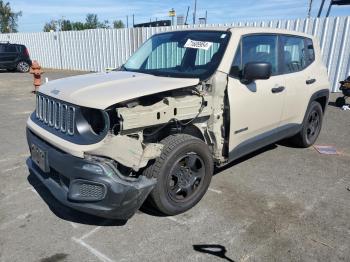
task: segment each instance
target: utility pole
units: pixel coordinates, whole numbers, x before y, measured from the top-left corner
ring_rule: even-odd
[[[195,0],[194,8],[193,17],[193,24],[196,24],[196,18],[197,4],[197,0]]]
[[[132,16],[133,20],[133,28],[135,24],[134,15],[134,13]]]
[[[129,27],[128,14],[126,17],[126,27],[128,28]]]
[[[207,22],[208,13],[206,9],[205,16],[205,24],[206,26]]]
[[[187,25],[188,16],[189,14],[190,6],[188,6],[187,12],[185,20],[184,25]]]
[[[318,14],[317,18],[318,17],[319,18],[321,16],[325,1],[326,0],[322,0],[321,4]]]
[[[308,14],[308,18],[312,17],[311,16],[311,14],[312,8],[313,0],[309,0]]]
[[[327,11],[326,17],[329,17],[331,10],[333,2],[332,0],[329,5],[329,7]]]

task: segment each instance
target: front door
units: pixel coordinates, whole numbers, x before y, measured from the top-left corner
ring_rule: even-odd
[[[278,64],[279,58],[279,52],[278,37],[275,35],[249,35],[243,37],[238,51],[234,60],[233,66],[228,81],[228,95],[230,106],[230,128],[229,149],[230,153],[239,148],[238,153],[242,155],[246,152],[246,148],[253,150],[261,146],[261,141],[254,142],[255,139],[264,141],[264,137],[268,135],[280,127],[281,118],[284,101],[284,87],[285,83],[284,76],[279,74],[279,68]],[[272,66],[272,76],[267,80],[257,80],[247,85],[240,82],[240,74],[244,66],[247,62],[269,62]],[[248,146],[244,149],[242,145]]]

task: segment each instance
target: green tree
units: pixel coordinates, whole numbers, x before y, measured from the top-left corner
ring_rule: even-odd
[[[53,20],[52,20],[51,21],[45,24],[43,30],[45,32],[50,32],[52,31],[56,32],[58,28],[57,25],[57,21]]]
[[[95,29],[99,27],[99,25],[98,16],[95,14],[87,14],[86,19],[85,25],[85,29]]]
[[[86,16],[86,20],[84,24],[84,22],[71,22],[70,20],[64,19],[58,21],[52,20],[50,22],[46,23],[43,30],[46,32],[50,32],[51,30],[56,31],[60,30],[63,31],[69,31],[73,30],[77,31],[89,29],[106,28],[104,29],[110,28],[108,19],[103,22],[100,22],[97,15],[95,14],[89,14]]]
[[[81,22],[73,22],[72,25],[72,30],[78,31],[81,30],[85,30],[86,28],[85,29],[85,24]]]
[[[125,24],[121,21],[123,20],[115,20],[113,23],[113,28],[117,29],[121,28],[125,28]]]
[[[105,22],[100,22],[98,18],[97,14],[87,14],[86,19],[85,25],[85,29],[92,29],[105,28],[109,28],[109,21],[107,20],[103,21]]]
[[[10,4],[9,2],[6,3],[1,0],[0,1],[0,32],[2,33],[6,33],[17,32],[18,23],[18,17],[22,15],[22,12],[15,12],[11,9]]]
[[[73,28],[72,24],[70,20],[66,20],[62,19],[64,20],[60,20],[60,23],[61,31],[71,31]]]
[[[99,23],[98,28],[110,29],[108,28],[110,28],[109,23],[108,19],[107,21],[106,19],[103,23]]]

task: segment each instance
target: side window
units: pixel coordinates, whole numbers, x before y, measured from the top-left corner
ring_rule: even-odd
[[[0,45],[0,52],[9,53],[11,52],[16,53],[17,51],[16,47],[12,45],[7,44],[4,44]]]
[[[315,52],[313,42],[311,39],[307,38],[306,37],[306,42],[308,57],[308,63],[307,63],[308,65],[314,62],[315,60]]]
[[[6,48],[6,52],[12,53],[16,53],[17,51],[16,47],[13,45],[7,45]]]
[[[251,62],[269,62],[272,66],[272,75],[278,75],[278,51],[277,36],[271,35],[253,35],[251,36],[245,36],[241,42],[237,50],[231,69],[230,75],[233,77],[239,78],[244,67],[246,63]]]
[[[251,36],[247,36],[242,39],[242,66],[244,69],[244,65],[249,62],[266,62],[271,64],[272,68],[272,75],[278,75],[278,40],[277,36],[273,35],[253,35]]]
[[[282,36],[281,39],[283,54],[283,63],[282,67],[284,73],[291,73],[300,71],[306,68],[307,64],[306,57],[305,43],[304,38],[300,37],[288,36]]]

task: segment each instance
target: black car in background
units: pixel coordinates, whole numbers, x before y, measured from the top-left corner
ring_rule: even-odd
[[[24,45],[7,43],[0,42],[0,69],[6,69],[9,71],[18,71],[23,73],[28,72],[29,72],[32,62],[30,58],[28,50]]]

